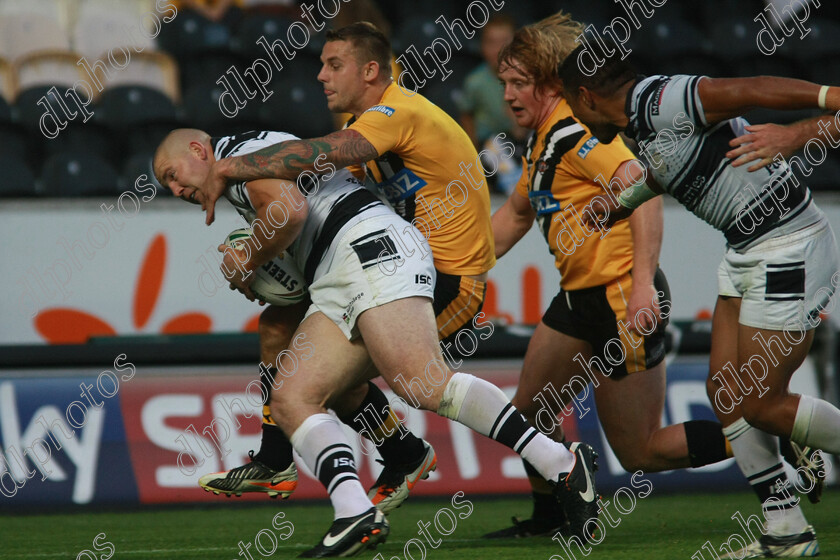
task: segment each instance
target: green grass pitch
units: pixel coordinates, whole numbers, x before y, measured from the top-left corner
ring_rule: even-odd
[[[251,543],[249,553],[254,560],[266,558],[293,558],[316,543],[331,523],[331,511],[328,505],[266,500],[265,504],[236,504],[234,500],[220,499],[219,505],[190,508],[159,508],[125,512],[83,512],[50,514],[0,514],[0,560],[101,559],[111,553],[108,543],[112,544],[115,560],[231,560],[248,557],[239,551],[239,543]],[[708,539],[715,550],[733,534],[743,535],[743,529],[730,517],[738,510],[745,516],[758,513],[758,502],[751,493],[653,496],[638,501],[634,510],[621,517],[617,527],[607,527],[605,539],[586,556],[574,549],[577,560],[590,559],[690,560]],[[425,544],[426,560],[496,559],[540,559],[569,560],[558,544],[547,538],[520,540],[489,541],[479,538],[483,533],[506,525],[511,515],[528,516],[531,504],[527,498],[496,499],[467,496],[474,508],[468,518],[459,518],[452,534],[442,537],[434,527],[434,516],[445,507],[457,515],[449,500],[412,499],[390,516],[391,533],[387,542],[374,551],[366,550],[357,557],[371,560],[380,552],[383,560],[408,560],[403,549],[407,540],[418,537],[418,521],[432,523],[428,530],[438,548]],[[840,500],[835,489],[828,488],[821,504],[802,503],[806,515],[817,531],[823,558],[840,560]],[[253,541],[259,537],[263,552],[271,549],[273,536],[278,548],[272,555],[261,555]],[[414,560],[424,558],[419,547],[412,545],[407,548]],[[445,532],[452,526],[445,512],[438,519]],[[694,560],[716,560],[706,549]],[[276,520],[279,528],[272,527],[272,520],[281,510],[286,518]],[[278,525],[286,520],[295,527],[290,536],[287,526]]]

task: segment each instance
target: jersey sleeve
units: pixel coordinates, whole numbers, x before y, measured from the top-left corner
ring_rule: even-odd
[[[385,105],[376,105],[366,111],[347,128],[355,130],[371,143],[380,155],[404,144],[406,138],[411,137],[412,125],[412,116],[406,107],[402,106],[396,109]]]
[[[674,117],[682,112],[687,116],[683,119],[703,127],[708,126],[698,92],[698,84],[703,76],[679,75],[673,76],[654,76],[643,81],[634,92],[634,96],[638,104],[638,115],[646,120],[654,131],[674,128]]]
[[[624,143],[620,136],[616,137],[610,144],[602,144],[596,137],[586,134],[573,149],[569,151],[563,159],[577,174],[582,176],[589,181],[594,181],[600,175],[602,175],[606,185],[621,164],[636,158]]]

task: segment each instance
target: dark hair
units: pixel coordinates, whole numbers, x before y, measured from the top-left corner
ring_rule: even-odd
[[[357,61],[362,64],[372,61],[378,63],[381,75],[385,77],[391,77],[391,64],[392,52],[390,43],[386,37],[374,24],[362,20],[336,30],[328,30],[325,37],[326,41],[347,41],[352,44]]]
[[[572,51],[558,67],[558,74],[563,84],[564,94],[576,97],[580,86],[582,86],[600,95],[607,95],[613,92],[626,83],[636,78],[637,73],[632,63],[627,59],[621,59],[620,50],[612,41],[605,40],[604,45],[607,53],[612,49],[613,55],[604,57],[604,64],[590,74],[585,73],[581,67],[579,61],[580,56],[586,51],[586,44],[582,44]],[[597,48],[590,45],[590,49]],[[599,57],[603,53],[596,53]]]

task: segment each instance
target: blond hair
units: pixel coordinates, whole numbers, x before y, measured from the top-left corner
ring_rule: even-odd
[[[499,52],[499,65],[504,64],[517,69],[524,74],[532,76],[538,89],[551,88],[559,88],[561,84],[558,74],[558,67],[577,46],[576,40],[584,31],[585,25],[574,20],[568,14],[561,11],[536,23],[520,28],[515,34],[513,40]]]

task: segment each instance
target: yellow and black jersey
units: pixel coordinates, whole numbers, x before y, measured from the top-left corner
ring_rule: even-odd
[[[490,216],[489,190],[481,167],[477,167],[478,154],[469,138],[460,126],[441,109],[419,94],[407,95],[393,82],[385,91],[378,103],[348,123],[348,127],[357,131],[374,146],[380,155],[376,160],[367,162],[367,170],[399,215],[415,225],[427,238],[432,250],[436,269],[447,274],[462,276],[478,275],[488,271],[495,263],[493,237]]]
[[[618,167],[634,157],[619,137],[607,145],[599,142],[586,128],[573,118],[572,112],[565,100],[561,100],[547,121],[529,139],[528,148],[523,160],[523,171],[516,188],[518,193],[528,198],[537,215],[537,223],[555,258],[555,263],[561,275],[561,287],[566,290],[577,290],[607,284],[631,270],[633,263],[633,247],[628,220],[618,222],[603,239],[600,232],[592,232],[583,225],[581,213],[596,195],[607,196],[605,189],[596,179],[606,186]]]

